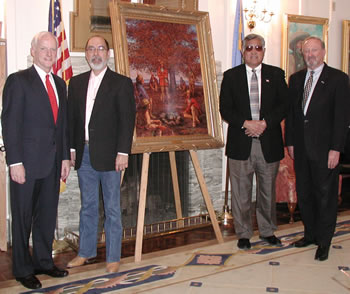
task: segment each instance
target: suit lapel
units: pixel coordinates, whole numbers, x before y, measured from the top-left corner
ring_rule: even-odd
[[[298,92],[297,99],[297,105],[298,109],[302,110],[302,104],[304,89],[305,80],[307,72],[307,70],[305,69],[296,74],[298,75],[298,76],[297,83],[298,81],[297,90],[297,94]]]
[[[308,109],[307,113],[309,113],[313,108],[318,101],[317,100],[321,98],[325,92],[324,87],[327,83],[328,79],[328,69],[326,64],[324,64],[324,68],[323,68],[319,78],[312,94]]]
[[[247,73],[245,64],[241,64],[243,65],[240,65],[240,70],[238,76],[238,81],[233,81],[233,83],[236,83],[241,85],[243,86],[239,88],[243,91],[239,97],[241,100],[242,105],[246,112],[247,113],[251,114],[250,102],[249,89],[247,78]]]
[[[108,67],[103,78],[96,94],[95,101],[92,111],[90,121],[93,120],[95,113],[98,113],[98,110],[100,106],[103,102],[104,98],[109,91],[109,78],[110,70]]]
[[[271,70],[264,64],[262,64],[261,75],[261,92],[260,111],[260,120],[261,118],[262,120],[265,107],[268,103],[268,100],[271,94],[271,88],[270,84],[272,81],[273,77],[271,74]]]
[[[54,120],[52,110],[49,99],[47,91],[41,79],[34,66],[33,65],[30,69],[30,79],[31,79],[30,83],[32,87],[32,90],[35,96],[35,99],[39,100],[38,101],[38,107],[42,108],[42,109],[41,113],[47,117],[48,122],[53,123],[54,125]]]
[[[81,120],[85,123],[84,124],[85,126],[86,112],[86,104],[87,94],[89,82],[91,71],[87,72],[82,77],[82,78],[79,95],[79,100],[78,100]]]

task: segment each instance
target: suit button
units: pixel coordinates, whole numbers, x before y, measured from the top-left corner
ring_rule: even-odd
[[[309,121],[305,119],[304,122],[304,124],[307,124]]]

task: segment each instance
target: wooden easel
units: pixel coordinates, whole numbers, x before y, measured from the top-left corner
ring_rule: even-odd
[[[135,262],[140,262],[142,255],[142,247],[143,239],[144,223],[146,199],[146,194],[148,181],[148,177],[150,153],[144,153],[143,156],[141,176],[140,192],[138,212],[137,227],[136,235],[135,258]],[[197,154],[195,150],[189,150],[191,157],[192,161],[203,196],[214,230],[217,239],[219,243],[223,243],[223,239],[216,217],[208,191],[205,182],[200,166]],[[182,218],[182,214],[180,197],[178,180],[176,164],[174,151],[170,151],[169,154],[170,162],[174,193],[176,212],[177,218],[180,219]]]

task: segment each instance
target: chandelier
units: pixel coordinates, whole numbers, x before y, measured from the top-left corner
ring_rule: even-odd
[[[243,9],[245,17],[246,21],[247,19],[247,24],[250,30],[251,30],[256,27],[256,22],[258,21],[262,21],[266,23],[270,22],[274,13],[271,11],[266,10],[266,8],[260,9],[258,4],[256,0],[253,0],[250,8],[247,8]]]

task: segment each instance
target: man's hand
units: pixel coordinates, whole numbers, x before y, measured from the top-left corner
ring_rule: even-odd
[[[287,146],[288,152],[288,153],[292,160],[293,159],[294,161],[294,146]]]
[[[339,161],[340,153],[339,151],[331,150],[330,149],[328,156],[328,167],[329,169],[333,169],[338,165]]]
[[[23,165],[24,164],[19,164],[21,165],[10,166],[10,173],[11,179],[19,184],[24,184],[26,180],[25,177],[25,169]]]
[[[263,120],[246,120],[243,125],[243,126],[245,129],[245,134],[250,137],[258,137],[262,135],[265,130],[267,126],[265,121]]]
[[[68,160],[64,160],[62,161],[61,176],[61,180],[64,181],[66,180],[70,172],[70,161]]]
[[[125,170],[128,166],[128,155],[118,154],[116,158],[115,164],[115,168],[117,172]]]
[[[71,151],[71,161],[70,159],[71,166],[75,167],[76,156],[76,152],[75,151]]]

